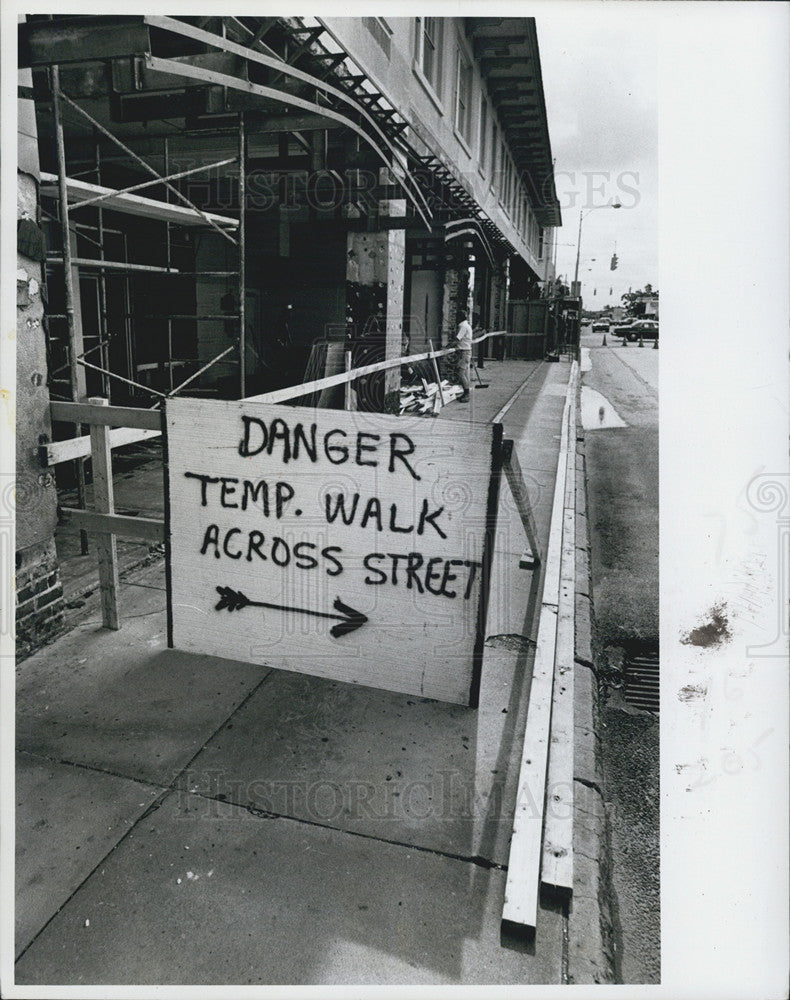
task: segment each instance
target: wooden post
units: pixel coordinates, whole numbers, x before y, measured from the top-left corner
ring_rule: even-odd
[[[512,439],[504,439],[503,444],[503,464],[510,488],[526,534],[529,547],[520,558],[519,567],[530,570],[540,564],[540,554],[531,507],[523,475]]]
[[[98,559],[102,609],[102,623],[105,628],[119,630],[120,620],[118,598],[119,582],[115,534],[110,533],[97,533],[95,537]],[[90,431],[93,478],[94,508],[99,513],[114,514],[114,503],[111,452],[109,427],[91,424]],[[108,399],[94,397],[87,401],[99,406],[108,406]]]
[[[58,175],[59,208],[64,269],[65,307],[68,335],[68,349],[71,393],[73,402],[81,402],[86,393],[85,374],[77,360],[84,352],[79,294],[79,271],[72,264],[72,241],[76,250],[76,229],[73,234],[70,229],[64,133],[60,106],[61,96],[59,77],[59,65],[52,65],[52,89]],[[76,465],[78,504],[85,507],[85,478],[83,461],[78,460]],[[88,554],[88,541],[86,532],[80,531],[81,554]],[[75,425],[75,434],[80,435],[83,431],[81,425]]]
[[[432,355],[431,360],[437,383],[437,390],[442,408],[445,404],[445,400],[441,382],[441,378],[436,360]],[[428,339],[430,353],[433,355],[434,351],[432,340]]]

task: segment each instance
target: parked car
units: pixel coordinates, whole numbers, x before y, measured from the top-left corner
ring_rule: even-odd
[[[611,330],[613,336],[620,337],[626,337],[632,326],[636,322],[636,318],[629,318],[612,325]]]
[[[630,342],[636,342],[641,335],[643,340],[648,339],[658,339],[659,326],[658,321],[650,319],[641,319],[633,318],[614,327],[612,331],[613,336],[626,339]]]
[[[636,342],[640,337],[644,340],[651,339],[658,339],[659,333],[659,325],[658,321],[650,319],[640,319],[631,324],[626,335],[628,342]]]
[[[596,332],[601,331],[608,332],[610,326],[610,322],[608,318],[601,318],[596,320],[592,324],[592,332]]]

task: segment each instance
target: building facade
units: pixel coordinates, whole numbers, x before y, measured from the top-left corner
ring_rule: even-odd
[[[49,420],[49,401],[102,396],[119,405],[152,406],[174,391],[237,399],[337,371],[348,349],[355,364],[445,345],[457,328],[459,309],[468,309],[480,329],[506,329],[509,301],[536,298],[553,275],[553,230],[561,221],[555,189],[535,23],[531,18],[406,18],[30,16],[19,27],[20,111],[19,220],[29,239],[19,247],[28,279],[20,293],[18,468],[30,476],[41,511],[18,533],[18,582],[33,588],[18,594],[28,644],[57,623],[59,591],[52,535],[56,505],[55,474],[37,465],[42,440],[73,438],[76,426]],[[395,368],[357,389],[360,409],[392,410],[400,372]],[[85,468],[57,468],[58,481],[84,482]]]

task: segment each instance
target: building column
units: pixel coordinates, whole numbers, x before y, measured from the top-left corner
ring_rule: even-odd
[[[347,236],[346,294],[346,315],[353,366],[357,366],[400,357],[402,353],[405,271],[405,231],[402,227],[372,232],[350,231]],[[396,366],[357,382],[358,408],[378,412],[399,412],[400,368]],[[405,202],[401,200],[379,201],[379,217],[405,217]]]
[[[507,308],[508,276],[507,261],[497,264],[491,267],[489,293],[489,329],[494,330],[507,330]],[[503,360],[505,355],[505,342],[503,338],[496,338],[496,342],[492,347],[493,356],[498,360]]]
[[[492,269],[491,280],[491,329],[505,330],[507,325],[507,305],[508,275],[507,260]]]
[[[468,310],[469,284],[469,271],[467,267],[455,265],[446,267],[444,272],[442,310],[442,345],[434,344],[435,348],[446,345],[456,336],[458,328],[458,314],[460,310]]]
[[[38,193],[39,167],[35,112],[32,100],[21,100],[19,104],[18,143],[17,224],[16,435],[16,481],[8,477],[0,490],[0,543],[3,559],[10,559],[10,545],[14,507],[16,516],[16,554],[15,569],[17,653],[22,656],[37,648],[61,629],[63,620],[63,598],[54,535],[57,519],[57,498],[53,472],[41,468],[38,446],[52,435],[50,416],[42,291],[42,262],[45,256],[44,238],[40,228]],[[20,74],[20,85],[32,86],[29,71]],[[12,633],[11,622],[3,618],[0,627],[7,635]],[[5,599],[3,606],[5,615],[13,603]]]

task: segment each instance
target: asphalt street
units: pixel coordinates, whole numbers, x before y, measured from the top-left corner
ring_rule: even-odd
[[[611,867],[615,928],[617,980],[626,983],[651,983],[660,981],[659,782],[659,716],[627,705],[622,693],[622,664],[626,655],[658,647],[659,584],[658,395],[658,351],[651,344],[604,347],[602,333],[592,334],[588,326],[582,332],[582,416],[584,427],[590,531],[592,585],[597,634],[596,667],[607,683],[601,711],[601,739],[605,792],[611,839]]]
[[[585,428],[589,498],[595,529],[592,537],[593,573],[598,634],[603,646],[624,645],[635,640],[658,641],[658,352],[651,348],[634,346],[600,349],[601,335],[596,333],[590,355],[592,367],[583,377],[583,390],[592,389],[610,403],[622,426],[599,426],[600,403],[593,415],[592,425]]]

